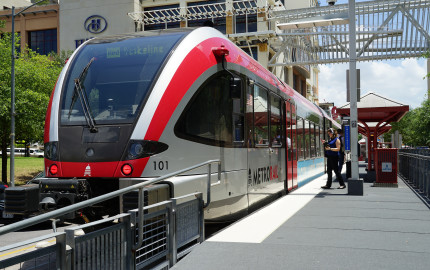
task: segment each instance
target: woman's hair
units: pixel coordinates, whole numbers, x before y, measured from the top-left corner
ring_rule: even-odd
[[[329,128],[327,131],[328,132],[332,132],[330,133],[334,134],[334,132],[333,128]]]

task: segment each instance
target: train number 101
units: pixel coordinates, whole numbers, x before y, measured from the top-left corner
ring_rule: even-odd
[[[168,161],[154,161],[153,164],[154,166],[154,170],[168,170]]]

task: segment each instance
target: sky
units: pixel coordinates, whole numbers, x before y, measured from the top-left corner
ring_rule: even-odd
[[[427,82],[423,78],[427,71],[425,59],[405,59],[401,60],[380,61],[366,62],[357,62],[357,69],[360,69],[361,82],[361,97],[369,92],[373,92],[393,100],[410,106],[410,109],[419,107],[426,97],[427,89]],[[333,102],[337,108],[346,103],[346,70],[349,69],[349,63],[342,64],[320,65],[319,82],[319,102]]]
[[[422,58],[412,58],[408,59],[364,62],[357,62],[357,69],[360,69],[361,77],[361,97],[369,92],[373,92],[393,100],[410,106],[410,109],[419,107],[426,97],[427,91],[427,81],[422,78],[428,73],[427,71],[427,60]],[[337,108],[346,104],[346,70],[350,68],[348,63],[338,64],[320,65],[319,82],[319,102],[333,102]],[[348,0],[338,0],[336,4],[343,4],[348,3]],[[328,4],[325,0],[321,0],[322,7]],[[358,0],[355,2],[362,2],[364,1]]]

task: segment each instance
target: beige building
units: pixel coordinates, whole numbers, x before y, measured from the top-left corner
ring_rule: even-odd
[[[58,37],[59,35],[59,4],[48,4],[50,5],[35,6],[27,10],[15,17],[15,31],[20,37],[21,50],[23,50],[26,45],[33,50],[41,54],[48,54],[51,52],[58,52],[60,45]],[[0,20],[6,21],[6,25],[5,28],[0,30],[4,32],[11,32],[12,26],[12,12],[11,8],[15,5],[15,14],[32,4],[31,2],[22,0],[2,0],[0,7]]]
[[[135,24],[131,18],[126,14],[130,12],[140,11],[140,0],[60,0],[60,38],[61,50],[74,50],[85,41],[94,37],[105,36],[109,35],[134,32],[135,30]]]
[[[49,5],[31,8],[16,18],[16,32],[21,33],[21,47],[28,43],[30,48],[45,54],[49,51],[74,50],[81,44],[87,40],[95,37],[139,31],[185,27],[197,27],[209,22],[216,28],[225,34],[239,46],[267,68],[311,101],[318,103],[318,67],[309,65],[290,67],[271,66],[269,62],[276,52],[276,45],[270,41],[270,36],[267,32],[280,32],[276,27],[276,23],[267,19],[268,10],[280,10],[315,7],[319,5],[318,0],[215,0],[209,1],[189,0],[61,0],[58,5]],[[11,9],[0,10],[0,19],[7,20],[6,31],[10,31]],[[21,0],[5,0],[5,2],[14,2],[15,6],[23,5],[28,6],[29,1]],[[222,16],[211,16],[211,12],[219,12]],[[295,50],[294,54],[304,53]],[[282,60],[284,55],[279,55]]]

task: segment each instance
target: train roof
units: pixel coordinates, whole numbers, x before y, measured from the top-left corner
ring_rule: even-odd
[[[93,38],[86,42],[86,44],[98,44],[103,43],[120,41],[122,40],[134,38],[145,37],[158,36],[172,34],[181,34],[186,35],[190,33],[197,28],[173,28],[171,29],[155,30],[136,32],[121,34],[112,35],[100,37]]]

